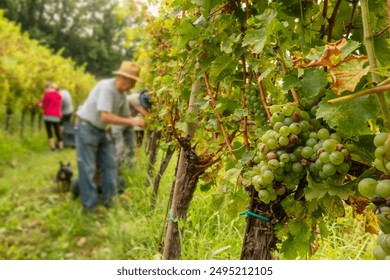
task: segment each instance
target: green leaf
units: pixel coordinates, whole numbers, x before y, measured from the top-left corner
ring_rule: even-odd
[[[242,46],[251,46],[254,53],[259,54],[263,49],[267,38],[266,33],[267,35],[267,31],[266,28],[261,28],[259,29],[249,29],[246,33],[246,35],[243,41]]]
[[[296,87],[301,85],[301,80],[296,77],[297,76],[285,76],[283,79],[283,90],[286,91],[293,87]]]
[[[381,65],[385,66],[386,65],[390,65],[390,55],[389,57],[390,49],[390,39],[385,37],[386,36],[379,36],[379,37],[375,39],[375,44],[374,42],[375,50],[376,58],[377,58]]]
[[[322,219],[320,222],[319,220],[318,226],[320,233],[321,238],[325,238],[329,235],[329,231],[326,224]]]
[[[267,24],[271,23],[271,22],[277,15],[277,11],[274,9],[266,9],[262,14],[254,17],[253,22],[256,25],[260,26],[260,24]]]
[[[306,256],[310,254],[311,250],[310,245],[309,243],[293,237],[293,236],[289,235],[288,239],[285,240],[282,245],[281,250],[281,251],[286,259],[293,260],[297,258],[297,257],[301,257],[305,258]]]
[[[323,118],[330,127],[336,130],[341,135],[347,138],[362,135],[372,134],[368,124],[369,120],[376,120],[380,113],[379,106],[375,97],[376,96],[364,96],[346,102],[342,102],[330,105],[327,101],[336,97],[336,95],[332,93],[328,93],[327,95],[319,104],[316,114],[317,119]]]
[[[307,71],[306,69],[302,79],[302,91],[303,97],[311,98],[316,96],[319,93],[326,87],[328,83],[327,80],[327,75],[323,70],[317,69],[308,69]]]
[[[346,185],[332,185],[334,186],[330,186],[328,190],[329,195],[334,196],[336,196],[343,200],[347,200],[350,196],[354,195],[355,192],[350,188]]]
[[[234,70],[233,68],[234,62],[233,58],[229,56],[224,56],[222,55],[215,59],[212,63],[210,73],[210,81],[214,83],[222,79],[226,76],[231,74]]]
[[[327,191],[327,189],[326,188],[318,189],[309,188],[305,188],[304,192],[305,194],[305,198],[309,201],[316,199],[320,199],[326,195]]]
[[[347,44],[342,49],[342,60],[343,60],[349,56],[350,54],[361,46],[361,44],[362,43],[351,40],[348,40]]]
[[[242,171],[242,166],[240,165],[235,166],[237,167],[227,170],[227,171],[224,176],[224,179],[229,181],[233,180],[233,181],[237,180],[238,176],[240,175]]]
[[[252,160],[253,157],[255,152],[251,151],[247,152],[245,152],[242,154],[241,161],[242,164],[246,164],[251,160]]]

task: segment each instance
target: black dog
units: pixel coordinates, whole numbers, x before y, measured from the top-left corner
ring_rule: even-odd
[[[61,162],[63,161],[60,161],[60,168],[57,173],[56,179],[57,187],[58,192],[68,192],[70,189],[73,173],[70,167],[70,162],[66,165]]]

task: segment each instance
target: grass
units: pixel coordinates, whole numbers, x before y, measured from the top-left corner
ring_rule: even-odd
[[[154,209],[149,208],[153,188],[144,186],[147,179],[145,157],[141,155],[134,168],[125,170],[125,179],[127,187],[124,194],[118,196],[118,203],[110,210],[103,209],[100,215],[83,215],[80,201],[71,198],[70,193],[60,194],[55,191],[55,175],[59,165],[59,161],[70,162],[76,174],[76,167],[75,151],[71,148],[61,152],[50,152],[44,133],[31,133],[28,138],[22,140],[17,137],[0,135],[0,151],[2,158],[0,165],[0,259],[62,259],[115,260],[126,259],[149,260],[162,258],[161,252],[167,220],[167,204],[174,176],[175,160],[173,159],[162,179],[158,199]],[[189,260],[220,259],[239,259],[245,227],[245,217],[237,215],[246,208],[246,194],[241,190],[227,185],[222,188],[203,192],[198,189],[191,204],[185,228],[181,258]],[[358,259],[371,259],[376,237],[365,233],[361,223],[347,216],[347,218],[329,222],[329,237],[320,240],[321,246],[317,253],[311,259],[331,259],[335,260]]]

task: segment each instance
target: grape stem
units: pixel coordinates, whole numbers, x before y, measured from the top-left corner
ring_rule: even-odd
[[[329,100],[328,99],[328,104],[333,104],[341,102],[349,101],[359,97],[372,94],[376,94],[386,92],[390,90],[390,84],[387,85],[381,86],[380,86],[362,91],[354,94],[337,98]]]

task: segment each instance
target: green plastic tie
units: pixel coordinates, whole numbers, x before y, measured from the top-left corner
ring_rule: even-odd
[[[255,217],[262,220],[269,222],[270,220],[269,218],[255,213],[247,210],[238,214],[241,215],[245,215],[247,219],[249,217],[251,217],[249,216]]]

